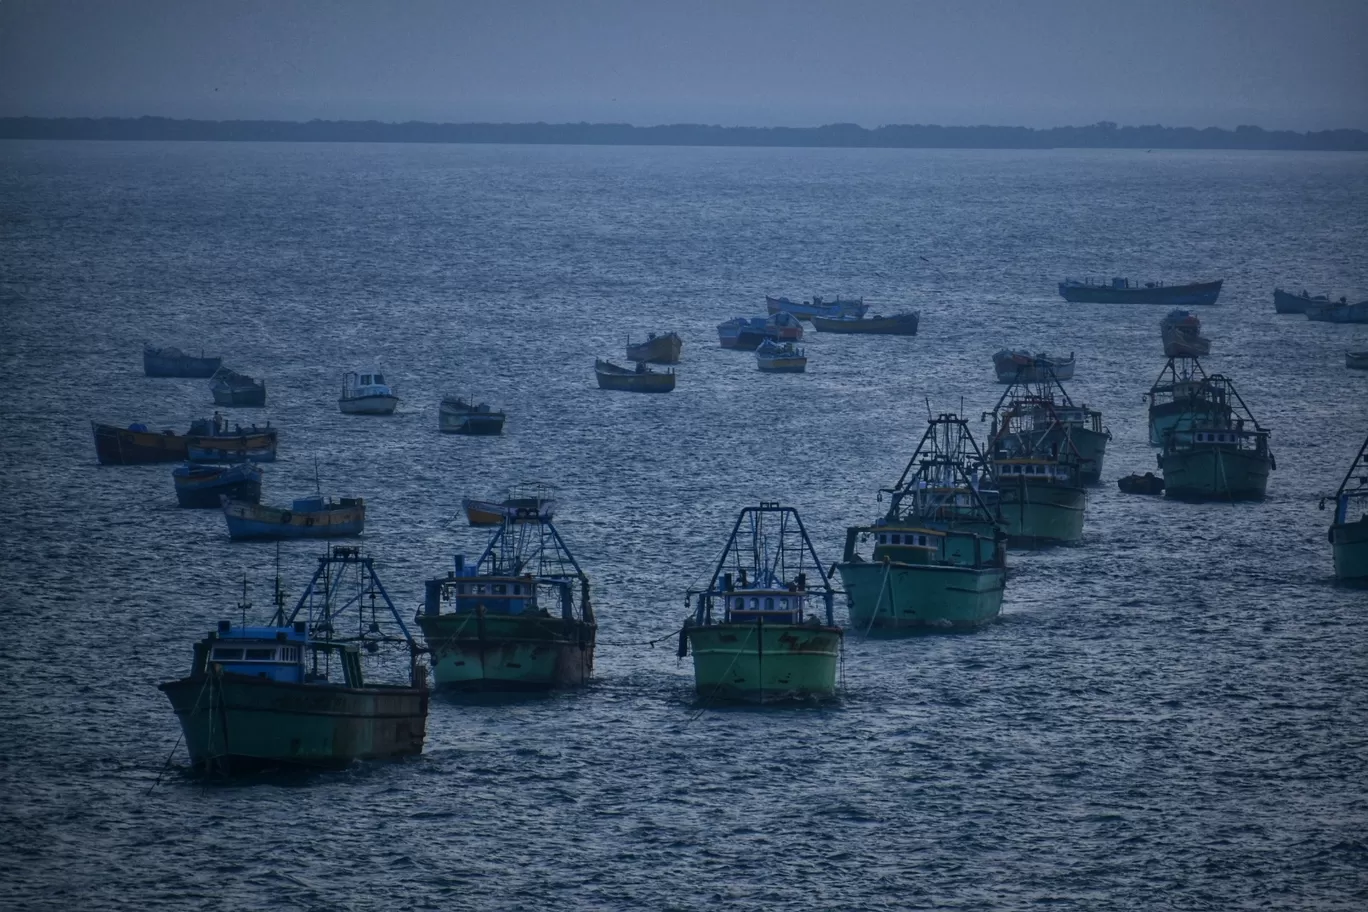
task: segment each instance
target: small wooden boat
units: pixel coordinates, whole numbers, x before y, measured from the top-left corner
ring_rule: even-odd
[[[804,350],[789,342],[780,345],[771,340],[765,340],[756,351],[757,369],[763,372],[792,373],[805,372],[807,361]]]
[[[673,370],[663,371],[653,371],[647,368],[644,363],[638,363],[635,369],[625,368],[598,358],[595,363],[595,372],[599,389],[645,393],[669,393],[675,388],[676,377]]]
[[[1179,308],[1171,311],[1161,321],[1161,337],[1166,357],[1199,357],[1210,353],[1210,340],[1200,335],[1200,319],[1189,311]]]
[[[221,368],[222,357],[192,356],[175,347],[157,348],[145,345],[143,356],[145,376],[154,377],[208,378]]]
[[[497,435],[501,433],[505,420],[505,412],[492,410],[487,403],[474,404],[458,396],[447,396],[441,403],[439,410],[439,430],[444,433],[452,433],[470,435]]]
[[[385,415],[392,415],[400,401],[392,388],[387,384],[382,373],[367,373],[349,372],[344,375],[342,394],[338,400],[340,411],[346,414]]]
[[[215,405],[233,407],[264,407],[266,403],[266,391],[264,381],[259,382],[248,376],[235,372],[228,368],[220,368],[211,379],[211,390]]]
[[[422,652],[377,578],[370,558],[361,557],[357,548],[335,547],[320,565],[293,611],[289,613],[277,583],[274,614],[269,625],[237,626],[224,619],[196,645],[189,675],[157,685],[170,701],[181,726],[193,770],[224,776],[273,768],[342,768],[356,762],[419,754],[423,748],[429,700],[426,669],[417,660]],[[407,654],[407,681],[377,683],[363,676],[362,658],[396,647]],[[399,666],[397,660],[366,663],[373,669]],[[244,587],[244,598],[237,609],[245,615],[249,608]]]
[[[98,461],[104,465],[128,465],[191,461],[272,461],[275,456],[278,434],[271,426],[229,429],[225,420],[216,413],[212,419],[198,419],[192,423],[188,435],[178,435],[172,430],[154,432],[137,422],[126,428],[92,422]]]
[[[1353,369],[1357,369],[1368,370],[1368,351],[1360,352],[1346,352],[1346,367]]]
[[[1067,279],[1058,285],[1059,293],[1066,301],[1080,303],[1115,303],[1164,304],[1176,307],[1215,305],[1224,280],[1170,285],[1159,282],[1132,282],[1125,278],[1117,277],[1106,283]]]
[[[781,341],[801,341],[803,334],[802,322],[795,316],[783,311],[770,315],[765,322],[765,334],[769,338]]]
[[[919,322],[919,311],[915,311],[887,316],[876,315],[862,319],[857,317],[843,317],[837,318],[815,317],[811,320],[816,331],[844,334],[874,334],[912,336],[917,334]]]
[[[1368,586],[1368,440],[1366,438],[1351,463],[1348,471],[1332,499],[1334,506],[1334,514],[1328,535],[1332,548],[1332,555],[1336,581],[1342,584],[1356,586]],[[1326,505],[1322,499],[1321,509]]]
[[[626,347],[626,356],[629,361],[664,364],[675,364],[679,362],[682,349],[682,339],[675,331],[662,334],[650,333],[644,342],[633,344],[629,337]]]
[[[1052,376],[1057,380],[1071,380],[1074,374],[1075,358],[1073,352],[1066,360],[1044,353],[1033,354],[1024,350],[1011,351],[1004,349],[992,355],[998,383],[1030,383],[1046,381]]]
[[[366,507],[362,498],[325,499],[321,494],[294,500],[290,509],[278,508],[228,499],[223,500],[223,510],[230,537],[234,540],[315,538],[352,537],[363,533]]]
[[[1121,492],[1130,494],[1153,495],[1159,495],[1164,493],[1165,483],[1163,478],[1155,475],[1151,472],[1146,472],[1142,475],[1134,474],[1118,479],[1118,487]]]
[[[515,523],[534,522],[550,522],[554,514],[555,502],[552,498],[541,496],[514,496],[501,501],[495,501],[463,498],[462,504],[470,526],[489,527],[501,525],[506,521]]]
[[[203,463],[273,462],[276,457],[279,433],[268,425],[261,427],[254,424],[248,429],[236,424],[231,430],[222,416],[215,412],[212,422],[208,419],[202,419],[192,423],[191,434],[186,440],[187,458],[190,462]]]
[[[254,504],[259,502],[261,493],[262,469],[256,465],[244,462],[228,466],[219,466],[188,463],[173,470],[173,482],[179,506],[189,508],[220,508],[223,497]]]
[[[1310,296],[1304,289],[1298,296],[1275,288],[1274,295],[1275,312],[1279,314],[1305,314],[1308,308],[1330,303],[1329,295]]]
[[[804,301],[795,302],[785,297],[774,298],[766,295],[767,310],[771,314],[788,313],[800,319],[810,320],[815,317],[823,317],[832,319],[849,318],[857,319],[864,316],[869,309],[862,299],[837,299],[826,301],[819,296],[814,296],[810,302]]]
[[[1351,324],[1363,324],[1368,323],[1368,300],[1353,304],[1348,304],[1346,298],[1342,297],[1339,302],[1308,307],[1306,311],[1306,315],[1309,321]]]
[[[754,350],[766,339],[781,341],[800,341],[802,337],[802,326],[798,318],[786,312],[779,312],[767,318],[759,317],[749,318],[737,317],[718,325],[720,347],[741,350]]]

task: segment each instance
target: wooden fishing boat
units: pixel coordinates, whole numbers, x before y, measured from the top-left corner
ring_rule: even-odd
[[[866,318],[852,317],[829,318],[825,317],[813,317],[811,322],[817,331],[844,334],[874,334],[911,336],[916,335],[919,323],[919,311],[913,311],[889,316],[875,315]]]
[[[1164,479],[1149,472],[1142,474],[1133,474],[1118,479],[1118,487],[1121,492],[1130,494],[1157,495],[1163,494],[1165,486]]]
[[[1013,408],[1021,411],[1020,432],[1030,436],[1037,450],[1074,451],[1077,455],[1079,481],[1084,484],[1098,484],[1103,472],[1107,445],[1113,435],[1104,425],[1101,412],[1075,403],[1060,380],[1047,370],[1044,376],[1034,381],[1015,380],[1009,385],[991,411],[995,414],[1003,414]]]
[[[230,429],[220,414],[216,413],[212,419],[198,419],[192,422],[189,433],[181,436],[170,430],[154,432],[137,422],[126,428],[91,422],[98,460],[101,465],[128,465],[191,461],[204,462],[273,461],[279,433],[268,424],[263,428],[255,425],[245,429],[240,426]]]
[[[864,632],[909,630],[974,629],[999,616],[1006,582],[1006,531],[1002,528],[994,491],[982,485],[981,467],[987,461],[972,436],[966,421],[953,413],[933,418],[896,484],[883,492],[891,495],[889,510],[872,525],[848,528],[843,560],[837,566],[849,601],[851,626]],[[873,543],[872,554],[865,558],[859,551],[860,542]]]
[[[469,435],[496,435],[501,434],[506,417],[504,412],[494,410],[486,403],[475,404],[457,396],[447,396],[442,401],[439,408],[439,430],[444,433],[451,433]]]
[[[367,373],[349,372],[344,375],[342,391],[339,401],[339,410],[345,414],[381,415],[391,415],[395,411],[400,400],[391,386],[386,383],[384,375],[380,373]]]
[[[1304,289],[1298,296],[1275,288],[1273,294],[1276,314],[1305,314],[1308,308],[1330,303],[1330,297],[1324,294],[1312,297]]]
[[[501,526],[505,521],[520,522],[550,522],[554,516],[555,500],[549,497],[539,495],[535,496],[513,496],[501,501],[482,500],[464,497],[462,503],[469,525],[479,527]]]
[[[1334,506],[1334,514],[1329,532],[1336,581],[1343,584],[1368,587],[1368,438],[1366,438],[1351,463],[1348,471],[1332,499]],[[1322,499],[1321,509],[1326,505]]]
[[[837,299],[826,301],[819,296],[814,296],[811,301],[794,301],[785,297],[774,298],[766,295],[767,313],[774,314],[784,312],[805,320],[812,320],[815,316],[833,319],[846,318],[858,319],[864,316],[870,308],[860,299]]]
[[[463,555],[455,555],[454,567],[447,575],[426,581],[423,610],[417,619],[432,657],[436,688],[471,692],[530,692],[584,685],[592,678],[597,625],[590,599],[589,581],[551,522],[516,522],[506,517],[476,562],[467,564]]]
[[[225,499],[222,506],[230,538],[236,540],[354,537],[363,533],[365,518],[364,499],[344,497],[336,500],[316,494],[294,500],[289,509]]]
[[[1165,356],[1169,358],[1180,357],[1200,357],[1210,353],[1210,340],[1200,335],[1200,320],[1189,311],[1178,308],[1169,312],[1161,321],[1161,336]]]
[[[1089,280],[1066,279],[1058,285],[1059,293],[1066,301],[1080,303],[1113,303],[1158,304],[1181,307],[1215,305],[1224,280],[1168,285],[1158,282],[1132,282],[1125,278],[1117,277],[1106,283],[1095,283]]]
[[[693,651],[696,693],[706,703],[722,700],[761,703],[829,696],[835,692],[843,632],[834,621],[834,590],[795,509],[765,502],[742,510],[706,588],[686,592],[686,602],[697,605],[680,633],[680,658]],[[809,601],[819,602],[819,616],[806,613]]]
[[[1222,395],[1223,387],[1206,385],[1207,376],[1197,358],[1174,358],[1170,357],[1145,398],[1149,402],[1148,415],[1150,445],[1162,448],[1169,433],[1188,432],[1196,421],[1219,424],[1230,415],[1231,404],[1223,399],[1207,399],[1207,395]]]
[[[1343,296],[1339,302],[1309,306],[1305,312],[1309,321],[1349,324],[1361,324],[1368,323],[1368,300],[1349,305]]]
[[[1013,350],[1001,349],[992,356],[998,383],[1012,383],[1016,382],[1033,383],[1048,380],[1052,377],[1057,380],[1068,380],[1074,377],[1075,357],[1072,352],[1066,360],[1046,353],[1033,354],[1025,350]]]
[[[1260,427],[1228,378],[1212,374],[1201,381],[1202,387],[1190,399],[1197,411],[1188,415],[1176,429],[1167,432],[1158,462],[1163,473],[1166,497],[1187,500],[1259,500],[1264,498],[1270,472],[1277,465],[1268,445],[1269,431]],[[1224,403],[1225,412],[1213,414],[1207,407],[1207,403]]]
[[[277,581],[274,614],[269,625],[237,626],[224,619],[196,645],[189,675],[160,684],[180,722],[193,770],[221,775],[232,775],[280,767],[343,768],[359,760],[378,760],[422,753],[429,700],[425,668],[417,661],[421,651],[376,576],[372,562],[353,548],[336,547],[323,559],[293,611],[286,613],[283,594]],[[408,676],[403,683],[382,683],[366,679],[360,656],[377,654],[397,643],[408,655]],[[237,609],[245,616],[248,611],[244,587],[244,597]]]
[[[1368,350],[1361,352],[1346,352],[1346,367],[1353,369],[1368,370]]]
[[[264,381],[256,381],[250,377],[222,366],[211,378],[211,391],[215,405],[234,407],[264,407],[266,403],[266,391]]]
[[[757,369],[763,372],[780,373],[800,373],[806,370],[807,360],[804,350],[789,342],[781,345],[767,339],[756,350]]]
[[[220,508],[223,497],[254,504],[259,502],[261,493],[262,469],[255,464],[245,462],[226,466],[187,463],[173,470],[173,482],[179,506],[188,508],[215,509]]]
[[[781,311],[766,318],[762,317],[749,318],[737,317],[718,325],[720,347],[741,350],[755,350],[766,339],[777,341],[801,341],[803,329],[798,318],[786,312]]]
[[[222,357],[191,356],[176,347],[157,348],[145,345],[143,356],[145,376],[154,377],[209,378],[221,367]]]
[[[644,342],[633,344],[629,337],[626,347],[626,358],[631,361],[672,365],[679,362],[682,349],[682,339],[675,331],[662,334],[650,333]]]
[[[1055,403],[1048,398],[1027,396],[1007,403],[992,413],[991,435],[984,469],[997,493],[1001,521],[1010,545],[1030,547],[1077,543],[1082,538],[1088,491],[1081,480],[1081,456],[1072,436],[1072,429],[1059,418]],[[1064,429],[1059,436],[1039,432],[1042,424]]]
[[[668,393],[674,389],[676,378],[673,370],[661,371],[652,371],[643,363],[639,362],[634,369],[625,368],[601,359],[595,359],[595,373],[599,389],[643,393]]]

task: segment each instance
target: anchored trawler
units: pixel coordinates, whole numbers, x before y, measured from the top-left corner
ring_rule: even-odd
[[[1081,456],[1072,436],[1072,428],[1063,421],[1052,397],[1027,395],[1008,402],[992,413],[993,422],[985,470],[991,474],[997,491],[1000,516],[1010,544],[1031,547],[1081,541],[1088,492],[1081,482]]]
[[[1332,546],[1335,574],[1337,582],[1368,587],[1368,439],[1366,437],[1334,497],[1335,512],[1328,537]]]
[[[532,516],[516,517],[506,510],[504,520],[477,561],[469,565],[460,553],[446,576],[426,581],[424,606],[417,619],[432,656],[434,678],[437,688],[483,692],[527,692],[582,685],[592,676],[597,627],[589,596],[589,581],[549,519]]]
[[[985,460],[964,420],[955,414],[942,414],[932,420],[897,483],[885,492],[891,495],[889,511],[872,525],[848,528],[843,561],[837,565],[849,601],[851,626],[861,630],[969,629],[983,625],[1000,614],[1006,576],[1005,535],[996,513],[996,492],[981,487],[980,469]],[[872,558],[859,555],[859,542],[873,541]]]
[[[1103,426],[1101,411],[1075,404],[1050,366],[1046,364],[1039,368],[1039,372],[1032,380],[1022,376],[1014,379],[991,411],[1002,414],[1015,403],[1025,403],[1027,416],[1025,424],[1043,445],[1064,447],[1068,439],[1078,454],[1080,482],[1092,485],[1100,481],[1108,442],[1112,433]]]
[[[1204,398],[1213,390],[1206,385],[1207,375],[1196,357],[1169,357],[1160,374],[1145,397],[1149,404],[1148,415],[1150,445],[1162,448],[1168,434],[1173,431],[1184,432],[1190,430],[1194,422],[1221,422],[1230,416],[1230,404]]]
[[[1158,464],[1163,473],[1166,497],[1187,500],[1258,500],[1265,496],[1269,473],[1277,466],[1268,444],[1269,430],[1260,427],[1228,378],[1218,374],[1204,378],[1188,398],[1195,411],[1179,418],[1174,427],[1166,432]]]
[[[795,509],[764,501],[757,507],[746,507],[740,513],[707,587],[686,592],[686,601],[697,604],[680,633],[680,658],[692,648],[697,694],[706,701],[725,700],[763,703],[834,694],[843,633],[834,620],[834,590]],[[819,601],[820,616],[806,613],[811,601]]]

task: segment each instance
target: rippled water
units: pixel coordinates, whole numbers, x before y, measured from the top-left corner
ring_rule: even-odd
[[[1272,314],[1273,285],[1368,297],[1368,157],[1328,154],[647,149],[348,145],[6,143],[0,146],[0,255],[4,623],[0,650],[0,904],[23,908],[795,908],[1360,909],[1368,896],[1368,594],[1334,588],[1320,496],[1333,490],[1368,426],[1368,375],[1344,370],[1343,350],[1368,348],[1368,327],[1338,327]],[[424,756],[332,774],[204,787],[184,774],[175,718],[154,684],[185,672],[191,641],[231,612],[244,571],[266,603],[274,546],[230,543],[217,513],[176,509],[168,466],[97,468],[89,420],[181,427],[212,410],[204,381],[144,379],[139,356],[144,341],[224,353],[232,367],[266,378],[282,459],[266,469],[265,500],[280,502],[312,489],[315,455],[326,488],[368,498],[367,548],[406,614],[456,550],[478,551],[485,537],[458,521],[459,501],[535,477],[559,484],[562,531],[594,581],[601,630],[596,683],[584,692],[474,707],[435,699]],[[1003,345],[1078,353],[1074,398],[1102,409],[1115,436],[1079,547],[1015,553],[1001,622],[972,635],[846,642],[843,698],[824,708],[725,710],[695,704],[690,663],[638,643],[675,629],[687,587],[708,572],[738,507],[764,497],[798,506],[826,561],[837,557],[845,525],[870,520],[932,409],[980,415],[999,395],[988,356]],[[1119,495],[1115,478],[1154,466],[1141,398],[1161,366],[1157,309],[1063,305],[1053,291],[1062,275],[1227,279],[1220,305],[1201,312],[1213,356],[1272,434],[1278,465],[1264,504],[1192,505]],[[916,339],[809,336],[808,375],[757,375],[751,356],[717,348],[714,324],[761,308],[763,293],[848,294],[923,311]],[[674,328],[686,338],[677,392],[658,398],[602,393],[593,386],[593,357],[619,355],[627,335]],[[342,417],[334,403],[341,372],[382,364],[405,400],[393,419]],[[486,440],[438,435],[437,402],[450,389],[508,408],[506,436]],[[282,549],[287,584],[298,593],[320,548],[299,542]]]

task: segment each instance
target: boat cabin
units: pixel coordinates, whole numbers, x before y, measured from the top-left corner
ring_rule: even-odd
[[[945,532],[919,527],[879,527],[875,533],[875,545],[873,556],[874,561],[888,560],[908,564],[922,564],[933,563],[938,559],[945,536]]]
[[[1025,460],[997,460],[996,465],[998,479],[1006,481],[1020,478],[1029,481],[1045,481],[1069,483],[1072,477],[1071,467],[1052,462]]]
[[[343,398],[362,398],[370,396],[392,396],[392,390],[382,373],[365,373],[349,372],[344,377]]]
[[[754,623],[758,621],[777,624],[802,624],[806,592],[797,588],[787,589],[756,589],[738,590],[728,593],[723,600],[726,611],[726,623]]]
[[[191,676],[201,676],[216,669],[223,673],[264,679],[281,683],[332,685],[351,687],[363,686],[359,652],[353,644],[316,643],[309,638],[305,622],[297,621],[289,626],[234,626],[228,620],[221,620],[216,630],[195,646],[195,661]],[[341,654],[342,681],[330,681],[326,663],[321,670],[316,656],[321,652],[335,651]]]
[[[537,579],[530,574],[518,576],[479,574],[475,565],[467,565],[462,554],[455,557],[455,567],[446,577],[427,581],[425,587],[424,613],[431,616],[442,613],[442,602],[450,602],[450,613],[472,615],[482,611],[487,614],[516,616],[529,615],[552,616],[539,603]],[[543,579],[541,584],[558,586],[560,593],[562,617],[572,617],[572,591],[569,583]]]

